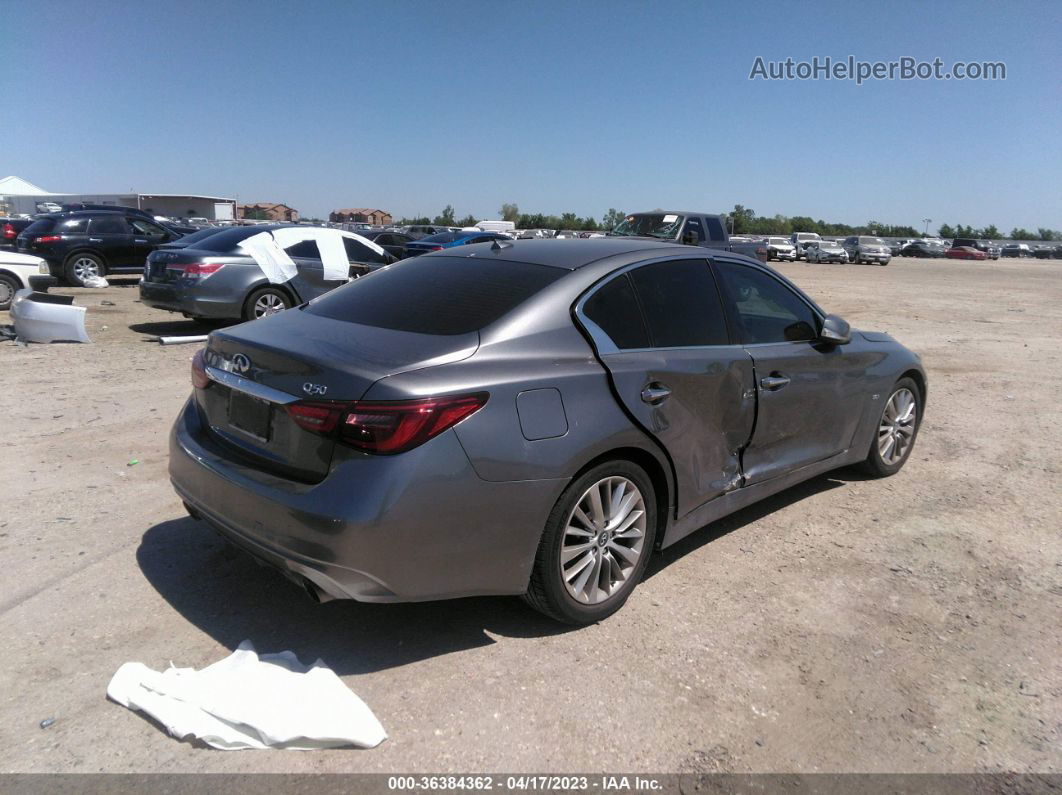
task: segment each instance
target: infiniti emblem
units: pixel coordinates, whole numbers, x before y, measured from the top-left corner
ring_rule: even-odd
[[[245,355],[241,353],[236,353],[231,360],[233,373],[244,374],[250,370],[251,366],[250,359]]]

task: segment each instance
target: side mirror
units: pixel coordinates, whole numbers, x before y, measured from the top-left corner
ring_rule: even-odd
[[[830,314],[825,317],[820,335],[820,341],[826,342],[832,344],[841,345],[849,343],[851,338],[850,333],[850,326],[847,321],[836,315]]]

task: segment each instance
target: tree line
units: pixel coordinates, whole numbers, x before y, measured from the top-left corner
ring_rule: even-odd
[[[915,238],[923,236],[923,232],[910,225],[891,225],[872,220],[863,225],[851,225],[818,220],[805,216],[757,216],[754,210],[738,204],[728,213],[724,212],[730,233],[734,235],[778,235],[787,236],[794,232],[813,232],[827,236],[871,235],[884,237]],[[627,214],[612,207],[598,220],[591,216],[581,217],[571,211],[560,214],[522,213],[516,203],[504,203],[499,210],[499,215],[503,220],[512,221],[518,229],[550,229],[584,231],[612,230]],[[1062,232],[1039,227],[1035,232],[1015,227],[1007,237],[994,225],[977,228],[960,224],[954,226],[944,223],[937,228],[937,235],[942,238],[964,237],[993,239],[1006,237],[1017,240],[1062,240]],[[457,220],[453,205],[447,205],[440,214],[432,218],[427,216],[399,219],[398,225],[474,226],[479,219],[470,214]]]
[[[610,230],[625,217],[625,212],[611,208],[604,214],[600,221],[591,216],[581,217],[571,211],[559,215],[538,213],[521,213],[517,204],[504,203],[498,212],[502,220],[512,221],[518,229],[549,229],[583,231]],[[428,216],[398,219],[396,225],[428,225],[465,227],[473,226],[480,220],[470,214],[457,219],[453,205],[447,205],[442,212],[433,218]]]

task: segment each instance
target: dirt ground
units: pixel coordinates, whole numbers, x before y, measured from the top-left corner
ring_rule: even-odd
[[[927,417],[907,468],[889,480],[865,480],[849,470],[825,475],[711,526],[658,556],[626,608],[603,624],[576,630],[558,627],[508,597],[409,605],[313,604],[288,581],[232,552],[205,526],[187,518],[167,481],[166,435],[189,390],[190,346],[159,347],[151,335],[207,330],[140,305],[132,278],[104,290],[74,290],[94,344],[21,347],[1,342],[0,561],[0,772],[353,771],[428,772],[1059,771],[1062,767],[1062,481],[1059,470],[1062,445],[1062,263],[1027,260],[968,262],[895,259],[888,267],[791,264],[780,268],[825,306],[860,328],[887,331],[922,355],[930,378]],[[123,662],[201,667],[225,656],[246,638],[261,651],[294,650],[304,662],[323,658],[376,713],[391,737],[374,751],[223,753],[174,740],[149,721],[105,699],[107,681]]]

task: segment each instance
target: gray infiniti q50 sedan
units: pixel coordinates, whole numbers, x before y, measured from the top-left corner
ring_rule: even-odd
[[[531,605],[563,622],[599,621],[623,606],[654,552],[733,511],[828,470],[859,462],[875,476],[893,475],[911,455],[926,401],[926,377],[918,357],[886,334],[852,331],[770,267],[739,255],[629,238],[486,243],[398,262],[286,312],[215,332],[192,362],[193,392],[172,431],[170,475],[188,510],[261,560],[276,566],[318,599],[345,598],[374,602],[439,599],[479,594],[522,594]]]

